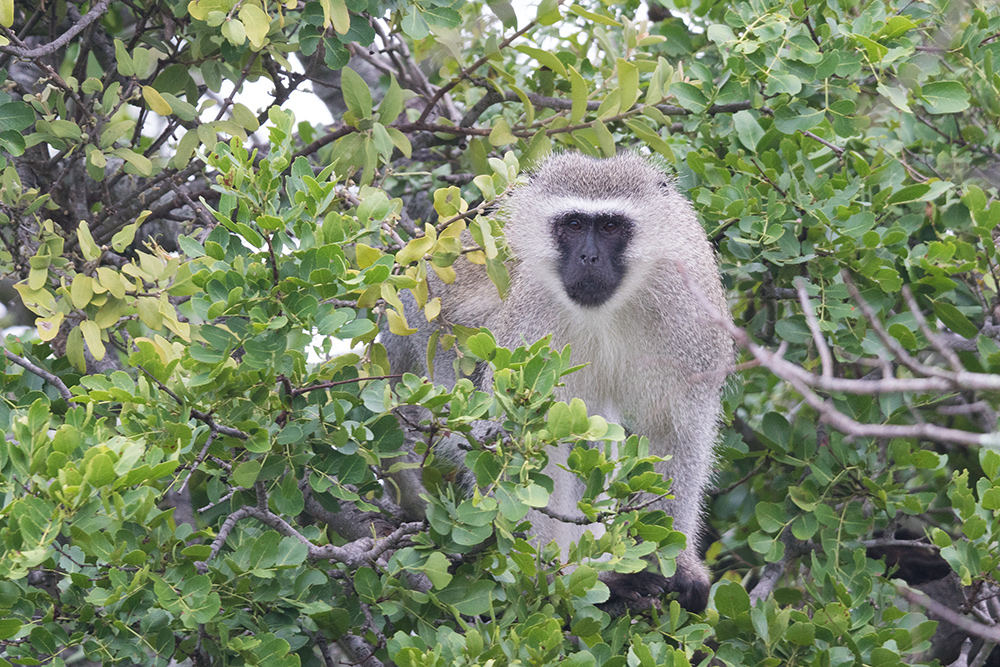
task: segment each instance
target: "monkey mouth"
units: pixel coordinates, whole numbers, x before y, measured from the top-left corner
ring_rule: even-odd
[[[596,308],[608,302],[615,292],[618,286],[616,281],[613,285],[610,281],[591,278],[585,278],[564,286],[568,297],[577,304],[586,308]]]

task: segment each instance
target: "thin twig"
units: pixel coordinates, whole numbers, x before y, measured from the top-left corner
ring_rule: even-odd
[[[904,286],[902,290],[904,298],[911,313],[914,317],[920,329],[924,334],[930,344],[938,353],[942,355],[956,373],[961,372],[965,370],[958,357],[953,350],[941,343],[938,336],[932,332],[925,318],[920,310],[912,293],[908,286]]]
[[[203,448],[193,463],[187,476],[176,493],[182,493],[186,488],[192,476],[206,456],[209,449],[215,438],[216,431],[210,430],[209,435]]]
[[[812,307],[806,287],[806,281],[799,276],[795,282],[801,306],[821,360],[822,370],[822,377],[833,378],[833,361],[831,352],[820,329],[818,320]]]
[[[492,53],[480,57],[470,66],[465,68],[452,81],[438,89],[427,103],[417,122],[421,123],[425,122],[440,100],[473,72],[490,60]],[[525,34],[537,25],[537,20],[532,20],[521,29],[502,41],[497,47],[496,51],[500,52],[517,38]]]

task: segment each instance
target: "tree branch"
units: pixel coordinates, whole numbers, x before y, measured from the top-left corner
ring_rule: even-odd
[[[5,349],[5,355],[8,360],[24,368],[33,374],[38,376],[50,383],[57,389],[62,397],[69,402],[73,397],[68,388],[59,377],[40,367],[24,358]]]
[[[49,55],[65,45],[88,26],[99,19],[107,12],[111,0],[99,0],[90,11],[76,23],[54,40],[41,46],[31,49],[24,46],[0,46],[0,52],[7,53],[22,59],[33,59]],[[11,40],[23,44],[9,29],[4,29],[4,31]]]
[[[1000,642],[1000,626],[989,626],[975,621],[957,612],[928,596],[915,590],[904,584],[900,583],[896,587],[898,593],[909,601],[922,607],[931,613],[974,636],[996,644]]]

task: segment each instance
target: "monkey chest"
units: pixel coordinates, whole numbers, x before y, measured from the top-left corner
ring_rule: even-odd
[[[643,433],[652,425],[670,420],[670,403],[668,399],[673,374],[668,360],[661,356],[648,343],[644,345],[630,336],[622,336],[616,339],[570,341],[572,363],[587,366],[565,377],[560,399],[580,398],[586,403],[589,414],[602,416],[609,421],[620,424],[632,432]]]

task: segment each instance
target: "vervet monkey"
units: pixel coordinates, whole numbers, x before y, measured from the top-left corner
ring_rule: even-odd
[[[587,366],[564,377],[559,399],[583,398],[590,414],[598,414],[650,439],[650,454],[673,457],[657,465],[657,471],[672,479],[673,498],[652,506],[667,512],[687,539],[686,549],[678,556],[676,573],[668,579],[652,572],[604,576],[614,598],[628,604],[675,591],[683,607],[699,613],[706,607],[710,583],[707,568],[697,554],[704,492],[710,480],[726,372],[732,365],[732,341],[701,304],[710,302],[721,316],[729,317],[715,254],[691,206],[659,167],[631,152],[604,160],[569,152],[550,158],[502,202],[499,210],[511,254],[509,295],[502,301],[483,268],[465,261],[456,264],[457,278],[451,286],[433,280],[430,294],[442,298],[442,314],[448,323],[490,328],[500,345],[515,347],[551,334],[554,349],[570,344],[572,362]],[[426,342],[438,323],[428,323],[411,302],[407,307],[409,322],[420,330],[410,337],[389,336],[385,342],[394,372],[426,373]],[[569,450],[552,452],[546,472],[555,484],[549,507],[561,514],[576,514],[584,484],[564,468]],[[529,517],[542,544],[554,538],[564,550],[587,529],[535,512]],[[436,382],[453,383],[456,377],[448,353],[439,352],[434,365]],[[479,389],[491,390],[493,374],[486,372]],[[692,296],[692,288],[702,291],[703,299]]]

